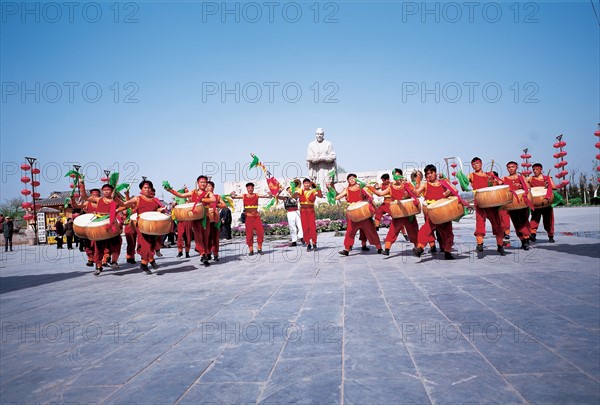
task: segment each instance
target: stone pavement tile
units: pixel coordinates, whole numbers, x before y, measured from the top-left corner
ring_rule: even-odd
[[[279,342],[270,343],[266,342],[253,343],[245,342],[241,342],[240,344],[227,347],[219,356],[210,368],[201,378],[201,382],[262,382],[266,381],[281,351],[283,344]]]
[[[295,404],[330,404],[339,403],[341,396],[342,372],[342,357],[339,355],[307,359],[282,359],[278,361],[260,397],[258,402],[262,404],[276,403]]]
[[[600,345],[596,345],[594,348],[586,347],[562,349],[558,349],[557,352],[566,359],[586,373],[592,378],[600,382]]]
[[[344,401],[344,405],[368,405],[372,404],[383,405],[414,404],[430,404],[431,402],[419,377],[411,374],[401,374],[392,379],[379,379],[345,380],[343,389]]]
[[[552,314],[548,316],[532,317],[514,324],[522,331],[523,340],[531,337],[530,341],[534,339],[541,342],[547,346],[553,348],[595,348],[600,347],[600,331],[592,330],[573,323],[561,316]]]
[[[107,386],[103,387],[97,386],[67,386],[63,385],[47,392],[43,403],[46,404],[54,403],[59,404],[95,404],[102,403],[114,392],[119,389],[119,386]]]
[[[586,304],[562,305],[558,303],[547,308],[577,324],[590,329],[600,330],[600,307]]]
[[[600,386],[597,381],[594,381],[580,373],[549,372],[551,373],[531,374],[509,374],[504,376],[521,394],[525,399],[531,403],[544,404],[596,404],[600,403]]]
[[[183,360],[177,363],[164,363],[157,361],[153,363],[129,381],[116,392],[107,399],[107,403],[146,403],[150,401],[156,404],[174,404],[183,394],[198,378],[206,369],[211,363],[210,361],[198,362],[187,361]]]
[[[419,372],[434,403],[444,404],[455,403],[496,403],[511,404],[522,403],[523,400],[516,391],[483,357],[474,351],[459,353],[438,353],[434,354],[416,353],[414,359]]]
[[[83,368],[69,365],[55,365],[47,366],[40,364],[41,367],[34,368],[9,382],[3,384],[0,388],[0,397],[3,404],[12,403],[45,403],[48,397],[48,393],[60,386],[74,379],[79,374],[83,372]]]
[[[392,379],[403,373],[414,375],[416,372],[413,362],[406,349],[406,347],[402,342],[392,343],[369,340],[349,339],[344,342],[344,379],[355,379],[359,380],[372,378],[387,379]]]
[[[226,337],[221,335],[218,325],[207,325],[203,328],[202,326],[175,344],[168,348],[161,356],[159,360],[164,363],[173,362],[196,361],[203,361],[206,359],[214,359],[220,355],[227,346]]]
[[[281,358],[310,358],[310,359],[322,357],[340,356],[342,352],[342,326],[331,323],[319,324],[305,325],[297,324],[294,328],[290,328],[288,333],[290,333],[289,337],[281,354]]]
[[[235,382],[197,382],[185,393],[178,403],[178,405],[212,405],[217,404],[221,405],[246,404],[256,404],[263,384],[257,383]]]
[[[482,330],[471,335],[471,342],[482,355],[501,373],[532,373],[555,372],[573,372],[577,371],[572,364],[561,358],[557,352],[552,351],[540,343],[521,333],[519,329],[515,329],[502,325],[490,326],[486,331],[484,325]]]

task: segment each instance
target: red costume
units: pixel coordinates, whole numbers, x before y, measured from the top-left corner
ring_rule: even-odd
[[[194,236],[195,244],[195,249],[199,254],[203,256],[209,252],[208,246],[209,236],[209,226],[208,219],[206,219],[206,228],[202,225],[204,218],[199,220],[193,220],[191,224]],[[191,201],[199,205],[204,205],[201,200],[209,193],[206,191],[201,192],[197,190],[194,190],[191,197]],[[207,208],[205,205],[205,216],[207,216]]]
[[[186,253],[189,253],[191,245],[192,233],[192,221],[179,221],[177,225],[177,247],[179,252],[182,252],[185,244],[185,249]]]
[[[264,238],[264,230],[258,209],[259,194],[255,194],[251,195],[243,194],[243,203],[246,216],[245,224],[246,230],[246,242],[251,252],[253,251],[253,246],[254,232],[256,232],[258,249],[261,250]]]
[[[506,210],[500,210],[501,215],[509,216],[513,223],[517,235],[521,241],[529,238],[530,234],[529,209],[530,208],[526,207],[521,209],[508,211]],[[514,191],[523,189],[523,185],[520,177],[518,174],[514,179],[508,176],[503,178],[502,180],[504,184],[509,186],[511,191]],[[504,230],[509,229],[510,223],[506,227],[503,223]],[[517,198],[514,195],[513,198]]]
[[[142,264],[154,261],[154,248],[157,236],[144,234],[140,232],[137,232],[137,253],[141,256]],[[148,212],[157,211],[161,206],[156,198],[150,198],[140,195],[138,199],[136,210],[138,217],[143,213]]]
[[[314,205],[317,197],[317,193],[315,189],[305,190],[304,188],[299,191],[300,212],[303,235],[303,237],[306,243],[316,245],[317,241],[316,216]]]
[[[219,212],[218,208],[222,203],[220,199],[220,196],[215,194],[216,201],[214,203],[210,203],[204,208],[209,209],[208,214],[209,218],[208,219],[209,223],[208,228],[209,228],[208,237],[208,248],[207,252],[211,253],[217,258],[219,253],[220,231],[220,227],[217,226],[220,222]]]
[[[381,205],[376,209],[375,214],[375,223],[376,227],[379,226],[380,222],[384,215],[385,214],[391,215],[390,214],[390,203],[392,199],[389,195],[384,196],[384,199]],[[383,192],[391,186],[389,184],[385,185],[382,183],[381,188]]]
[[[347,217],[347,228],[344,240],[344,247],[346,251],[350,250],[353,244],[357,232],[360,230],[365,236],[371,244],[375,245],[377,249],[381,249],[381,244],[372,218],[368,218],[359,222],[354,222]],[[360,202],[367,199],[364,191],[360,189],[353,191],[347,188],[346,195],[346,199],[348,203]],[[369,204],[371,211],[374,212],[374,208]]]
[[[541,220],[543,216],[543,226],[547,233],[549,238],[554,236],[554,212],[553,208],[550,204],[549,206],[535,209],[531,211],[530,228],[532,234],[536,234]],[[547,176],[542,175],[542,179],[537,179],[534,177],[530,177],[530,187],[543,187],[547,188],[552,186]]]
[[[424,224],[420,229],[418,233],[418,247],[423,248],[433,236],[435,230],[439,231],[441,238],[437,238],[442,250],[446,252],[450,252],[453,246],[454,237],[452,227],[452,220],[438,225],[432,223],[426,215]],[[424,197],[426,201],[431,202],[445,198],[444,194],[445,190],[443,186],[440,184],[436,186],[429,182],[425,185]]]
[[[114,263],[118,261],[122,243],[121,235],[119,235],[109,239],[95,241],[94,261],[97,268],[101,267],[103,262],[105,249],[107,250],[112,262]],[[96,213],[103,215],[109,214],[112,206],[117,204],[112,199],[108,204],[102,196],[97,202]]]
[[[387,235],[385,241],[385,248],[389,249],[393,243],[397,240],[398,235],[404,227],[406,229],[410,242],[414,244],[417,248],[419,228],[415,215],[411,218],[410,217],[398,218],[393,218]],[[397,186],[391,184],[391,195],[390,200],[402,200],[411,197],[405,189],[403,185]],[[413,189],[412,185],[408,185]],[[388,209],[389,207],[389,201],[388,203]]]
[[[485,222],[487,218],[490,222],[496,239],[497,245],[502,246],[503,244],[504,229],[501,221],[498,207],[486,208],[480,208],[475,203],[476,223],[476,228],[474,234],[477,238],[477,244],[483,244],[483,239],[486,233]],[[487,174],[483,176],[472,172],[472,186],[474,191],[484,188],[489,187]]]
[[[135,257],[136,242],[137,236],[137,229],[134,224],[131,220],[129,214],[126,214],[126,218],[124,222],[125,240],[126,238],[126,259],[134,259]]]
[[[86,238],[80,238],[81,242],[85,248],[85,252],[87,256],[88,262],[93,262],[95,254],[95,245],[96,247],[95,241],[92,241]],[[89,214],[98,212],[96,211],[97,205],[87,200],[83,205],[83,210]]]

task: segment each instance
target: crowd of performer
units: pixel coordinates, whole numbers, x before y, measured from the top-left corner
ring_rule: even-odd
[[[156,191],[152,182],[146,179],[139,184],[139,195],[131,197],[128,190],[122,195],[110,184],[105,184],[99,189],[92,189],[88,196],[83,180],[79,182],[80,202],[72,201],[72,207],[92,216],[86,230],[89,239],[82,238],[81,242],[87,255],[87,266],[95,267],[95,275],[100,275],[105,267],[119,268],[118,261],[122,245],[121,231],[125,233],[126,263],[136,264],[136,253],[139,257],[141,270],[147,274],[160,267],[154,258],[162,256],[160,252],[163,242],[160,232],[177,232],[177,258],[190,257],[192,239],[203,267],[219,261],[220,228],[223,223],[218,212],[227,208],[224,199],[214,192],[215,184],[202,174],[191,191],[186,188],[176,190],[164,183],[165,189],[174,196],[179,207],[185,207],[183,217],[163,215],[171,210],[155,197]],[[414,247],[413,254],[419,258],[428,246],[431,254],[437,252],[436,241],[446,260],[454,260],[455,256],[451,253],[454,244],[453,221],[460,218],[469,204],[462,199],[456,187],[442,175],[438,175],[436,167],[430,164],[424,168],[424,176],[419,170],[404,178],[402,169],[394,169],[391,181],[389,173],[381,176],[382,184],[366,185],[358,180],[355,174],[347,174],[347,186],[335,195],[335,200],[345,200],[349,205],[347,211],[347,227],[340,256],[349,256],[358,232],[362,250],[368,251],[367,242],[377,248],[377,253],[389,256],[391,248],[401,233]],[[472,171],[466,178],[475,195],[475,232],[476,252],[483,254],[486,220],[490,222],[496,242],[496,252],[502,256],[506,255],[511,221],[524,250],[528,250],[536,238],[537,229],[542,221],[550,243],[554,243],[554,213],[550,203],[555,185],[550,177],[543,174],[541,163],[533,164],[533,176],[525,177],[517,172],[518,164],[512,161],[506,164],[508,176],[501,178],[494,172],[483,172],[481,159],[475,156],[471,162]],[[259,199],[272,198],[283,201],[287,214],[291,237],[291,246],[296,246],[299,241],[305,244],[307,251],[317,250],[317,233],[315,207],[318,198],[324,197],[320,187],[307,177],[301,182],[297,178],[286,188],[282,187],[276,195],[255,193],[253,183],[246,183],[246,193],[238,196],[234,191],[229,197],[243,201],[248,255],[253,256],[256,237],[256,254],[263,254],[264,230],[259,209]],[[513,193],[509,209],[506,202],[488,205],[478,202],[477,194],[492,191],[504,185],[500,191]],[[392,219],[383,246],[378,233],[380,223],[384,215],[390,215]],[[544,204],[533,206],[530,190],[534,187],[545,189]],[[142,227],[142,219],[153,227],[155,222],[161,231],[154,232]],[[372,195],[383,197],[383,202],[376,206]],[[424,221],[420,226],[416,216],[422,209]],[[96,230],[104,232],[107,236],[91,238]],[[95,226],[97,218],[105,220]],[[448,217],[438,215],[443,210]]]

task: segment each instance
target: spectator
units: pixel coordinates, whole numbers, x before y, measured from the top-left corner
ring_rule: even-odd
[[[64,227],[62,222],[59,217],[55,223],[56,239],[57,245],[57,249],[63,249],[63,236],[65,232]]]
[[[232,239],[232,234],[231,230],[232,218],[231,210],[227,207],[220,210],[221,229],[220,227],[220,238],[230,240]]]
[[[64,226],[64,231],[66,238],[67,242],[67,246],[69,250],[73,249],[72,243],[73,245],[73,238],[74,234],[73,227],[73,219],[68,217],[67,222]]]
[[[5,252],[9,250],[13,252],[12,238],[14,230],[14,225],[11,218],[10,217],[6,217],[3,222],[2,225],[2,231],[4,236],[5,242]]]

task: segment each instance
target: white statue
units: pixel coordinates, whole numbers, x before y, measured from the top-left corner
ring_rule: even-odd
[[[306,157],[309,173],[309,177],[317,184],[321,185],[322,189],[326,191],[325,183],[328,184],[332,181],[328,175],[333,169],[337,170],[336,163],[336,154],[330,141],[324,140],[324,130],[321,128],[317,128],[315,135],[316,139],[308,144],[307,159]]]

